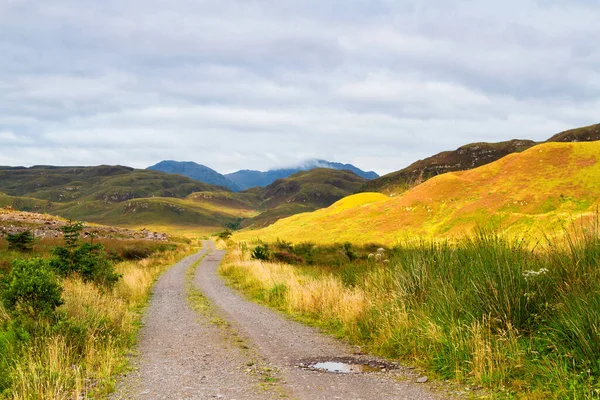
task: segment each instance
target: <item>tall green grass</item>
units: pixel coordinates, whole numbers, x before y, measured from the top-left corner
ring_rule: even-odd
[[[116,260],[124,260],[114,266],[121,278],[113,287],[107,288],[85,281],[76,275],[61,279],[63,305],[59,307],[53,320],[38,320],[25,329],[18,319],[5,310],[0,301],[0,399],[65,399],[105,397],[114,387],[117,374],[125,369],[127,364],[126,354],[135,343],[141,316],[140,311],[147,301],[149,292],[155,279],[172,264],[189,253],[193,248],[190,244],[168,245],[139,241],[106,241],[107,247]],[[0,244],[0,260],[22,257],[23,254],[4,251]],[[33,252],[38,256],[45,256],[48,252],[46,241]]]
[[[288,265],[286,274],[281,274],[282,264],[246,260],[248,256],[231,259],[221,270],[231,281],[261,300],[322,326],[332,327],[336,332],[376,353],[421,366],[437,377],[490,388],[499,396],[531,398],[562,398],[579,399],[600,397],[600,230],[597,221],[589,226],[570,229],[564,238],[550,238],[534,246],[524,241],[508,240],[492,232],[480,231],[474,235],[454,243],[424,241],[383,250],[382,256],[369,255],[373,248],[353,248],[354,257],[347,255],[347,246],[287,246],[285,250],[302,256],[302,249],[310,248],[313,256],[323,252],[337,256],[337,262],[326,265]],[[318,298],[323,295],[316,284],[291,284],[305,280],[315,283],[334,280],[347,290],[364,299],[352,303],[360,308],[342,318],[327,311],[294,307],[299,296]],[[265,269],[278,270],[277,279],[267,273]],[[309,291],[316,287],[314,293],[297,293],[293,291]],[[269,296],[276,290],[279,296]],[[277,242],[270,247],[277,249]]]

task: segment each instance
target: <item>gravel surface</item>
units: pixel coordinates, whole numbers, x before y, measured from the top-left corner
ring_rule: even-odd
[[[118,383],[116,393],[110,398],[117,399],[267,399],[277,397],[260,387],[261,377],[245,372],[249,357],[246,351],[225,337],[222,328],[213,324],[205,317],[190,309],[186,298],[185,271],[213,249],[212,244],[207,242],[202,251],[179,262],[166,272],[155,285],[149,309],[145,317],[138,347],[139,357],[133,360],[135,371],[127,375]]]
[[[214,250],[212,242],[205,242],[205,250],[176,264],[158,281],[141,334],[136,372],[130,374],[120,382],[114,399],[265,399],[283,397],[295,399],[413,399],[418,400],[443,398],[441,394],[431,392],[426,384],[415,383],[416,377],[401,368],[395,369],[392,364],[382,372],[344,374],[315,371],[304,367],[320,361],[340,361],[381,366],[386,362],[368,356],[355,354],[357,350],[311,328],[285,318],[269,308],[247,301],[223,283],[217,272],[218,266],[225,252]],[[204,256],[197,268],[193,283],[211,302],[212,313],[197,313],[191,310],[186,302],[185,270]],[[220,323],[214,324],[214,314],[220,315]]]

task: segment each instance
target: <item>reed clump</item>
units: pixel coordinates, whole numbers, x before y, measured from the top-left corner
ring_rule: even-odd
[[[307,259],[307,247],[312,261],[292,265],[250,258],[252,245],[238,244],[221,271],[235,285],[257,299],[303,319],[326,328],[378,354],[399,359],[428,369],[435,377],[488,388],[501,397],[544,398],[596,398],[600,393],[600,242],[600,229],[596,220],[593,224],[565,230],[565,235],[532,245],[525,240],[509,240],[493,232],[483,231],[455,242],[425,241],[376,250],[374,246],[350,247],[346,244],[322,246],[313,244],[259,243],[275,253],[285,244],[285,251]]]

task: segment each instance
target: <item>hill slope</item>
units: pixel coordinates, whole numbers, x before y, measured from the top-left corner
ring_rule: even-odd
[[[265,188],[255,188],[240,192],[231,192],[224,188],[206,184],[180,175],[118,166],[100,166],[96,167],[42,167],[22,168],[0,167],[0,206],[11,206],[18,210],[50,213],[73,219],[113,225],[141,227],[148,226],[163,230],[176,227],[190,229],[197,227],[213,231],[241,226],[263,226],[284,217],[325,207],[354,192],[366,181],[351,172],[328,169],[315,169],[298,173],[291,177],[277,181]]]
[[[508,233],[522,234],[526,230],[534,235],[551,228],[555,228],[571,217],[593,212],[600,200],[600,142],[584,143],[548,143],[539,145],[520,153],[511,154],[495,162],[469,171],[453,172],[437,176],[399,196],[391,198],[365,193],[343,199],[342,204],[357,203],[350,207],[340,207],[339,202],[325,209],[284,219],[265,229],[239,234],[240,240],[260,237],[270,241],[277,237],[293,241],[345,242],[374,242],[390,244],[420,236],[436,237],[461,235],[470,231],[477,226],[492,225]]]
[[[535,142],[528,140],[512,140],[507,142],[491,143],[474,143],[463,146],[454,151],[446,151],[425,159],[417,161],[406,168],[367,182],[360,190],[367,192],[379,192],[392,195],[400,193],[433,177],[445,173],[472,169],[490,163],[512,153],[522,151],[535,145]]]
[[[505,142],[489,143],[474,143],[463,146],[453,151],[446,151],[425,159],[418,161],[403,169],[367,182],[361,190],[365,192],[375,191],[391,195],[396,195],[427,180],[434,176],[448,172],[468,170],[493,162],[507,155],[525,150],[540,143],[529,140],[513,140]],[[559,133],[550,138],[545,142],[576,142],[600,140],[600,124],[574,129]]]
[[[193,180],[179,175],[171,175],[156,171],[138,170],[129,167],[104,165],[93,167],[67,167],[35,166],[30,168],[14,167],[0,167],[0,191],[13,196],[22,196],[57,202],[67,202],[77,200],[99,200],[109,203],[115,203],[143,197],[175,197],[182,198],[194,192],[224,189]]]
[[[591,141],[595,141],[600,140],[600,124],[593,125],[574,129],[562,132],[555,135],[548,139],[548,142],[574,142]]]
[[[312,211],[328,206],[344,197],[356,192],[367,180],[349,171],[320,168],[298,172],[287,178],[277,180],[265,188],[255,188],[242,193],[247,194],[256,193],[261,199],[258,209],[262,212],[257,216],[244,222],[244,226],[258,227],[270,224],[281,218],[300,213]]]
[[[195,192],[221,194],[219,198],[223,198],[232,193],[223,188],[207,184],[179,175],[147,170],[137,170],[133,168],[118,166],[78,167],[58,167],[38,166],[30,168],[18,168],[4,167],[0,168],[0,205],[9,205],[19,210],[28,211],[42,211],[74,219],[113,225],[134,226],[146,226],[201,227],[213,229],[219,229],[241,217],[249,217],[256,214],[251,206],[246,209],[234,209],[223,204],[220,209],[216,209],[215,205],[188,199]]]
[[[178,174],[209,184],[224,187],[234,191],[239,191],[240,187],[236,184],[218,172],[206,166],[193,162],[184,162],[169,160],[165,160],[147,168],[149,170],[159,171],[171,174]]]
[[[281,169],[275,169],[263,172],[255,170],[242,170],[224,175],[243,189],[255,187],[266,187],[278,179],[286,178],[300,171],[305,171],[317,168],[326,168],[338,170],[348,170],[365,179],[373,179],[379,176],[373,171],[366,172],[350,164],[344,164],[335,162],[331,162],[323,160],[310,160],[296,167]]]

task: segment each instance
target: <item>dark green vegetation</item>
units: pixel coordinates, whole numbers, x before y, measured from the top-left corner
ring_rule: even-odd
[[[56,246],[52,251],[53,256],[50,260],[49,264],[56,273],[63,277],[67,277],[76,274],[82,278],[85,282],[93,282],[104,286],[111,289],[121,276],[114,271],[113,264],[104,250],[104,245],[100,243],[80,243],[80,236],[83,226],[81,223],[68,224],[62,228],[64,236],[65,246]]]
[[[463,146],[453,151],[446,151],[416,162],[403,169],[369,181],[360,190],[364,192],[379,192],[387,194],[399,194],[437,175],[449,172],[468,170],[491,163],[509,154],[523,151],[539,143],[529,140],[512,140],[498,143],[474,143]],[[600,140],[600,124],[566,131],[553,136],[546,142],[576,142]]]
[[[39,166],[28,168],[0,167],[0,206],[11,206],[17,210],[45,212],[73,219],[115,225],[123,225],[184,224],[206,226],[219,226],[231,221],[235,217],[225,213],[214,213],[200,207],[184,204],[182,199],[195,192],[226,190],[178,175],[171,175],[156,171],[140,170],[118,166],[78,167],[53,167]]]
[[[597,218],[592,225],[576,228],[563,239],[548,239],[533,248],[525,241],[508,241],[494,233],[483,231],[454,243],[444,242],[424,242],[376,250],[375,246],[357,247],[346,245],[321,246],[310,244],[292,244],[281,241],[256,247],[254,257],[293,264],[294,274],[304,278],[284,278],[274,272],[269,281],[249,273],[254,267],[237,270],[235,266],[225,274],[258,299],[326,328],[378,354],[400,359],[427,369],[438,378],[459,380],[462,384],[491,388],[499,398],[577,399],[597,398],[600,388],[600,238],[600,225]],[[317,286],[317,282],[341,281],[337,295],[354,301],[339,305],[340,313],[332,313],[333,306],[326,306],[326,294]],[[308,310],[295,308],[299,298],[311,298],[317,306]],[[298,288],[299,283],[307,280],[316,282]],[[352,319],[346,307],[356,307]],[[282,271],[275,263],[272,271]],[[293,255],[294,262],[285,261]]]
[[[10,206],[17,210],[45,212],[76,220],[82,220],[111,225],[134,226],[155,226],[159,230],[166,227],[196,227],[218,231],[223,228],[236,229],[246,226],[263,226],[281,218],[327,206],[347,195],[354,193],[366,181],[350,172],[328,169],[315,169],[298,173],[288,178],[277,181],[265,188],[255,188],[240,192],[232,192],[224,188],[210,185],[179,175],[147,170],[138,170],[117,166],[102,166],[98,167],[48,167],[14,168],[0,167],[0,206]]]
[[[225,177],[237,184],[243,190],[255,187],[265,187],[273,183],[277,180],[287,178],[299,172],[310,170],[316,168],[323,168],[350,171],[365,179],[373,179],[379,176],[373,171],[366,172],[350,164],[344,164],[335,162],[331,162],[323,160],[310,160],[299,166],[291,168],[275,169],[267,171],[247,170],[243,170],[224,175]]]
[[[240,187],[235,183],[216,171],[203,165],[192,162],[182,162],[169,160],[165,160],[147,168],[149,170],[160,171],[171,174],[179,174],[190,178],[199,181],[209,184],[224,187],[234,191],[240,191]]]
[[[194,192],[215,190],[214,186],[202,183],[182,176],[165,174],[160,172],[136,169],[120,166],[74,167],[62,167],[36,166],[31,168],[11,167],[0,167],[0,191],[11,196],[19,196],[44,200],[53,203],[62,203],[76,201],[97,201],[109,204],[118,203],[138,198],[161,197],[182,198]],[[51,208],[52,204],[45,205]]]
[[[8,243],[8,249],[23,252],[28,252],[32,250],[33,246],[34,238],[31,230],[26,230],[19,233],[7,234],[6,239]]]
[[[82,224],[75,223],[63,226],[64,237],[63,244],[56,239],[36,239],[27,253],[10,249],[7,241],[0,241],[0,399],[88,398],[107,393],[114,383],[115,374],[125,365],[124,352],[134,344],[138,325],[136,309],[143,305],[152,281],[164,267],[154,265],[163,257],[168,258],[177,246],[173,243],[127,240],[80,239]],[[169,258],[163,263],[167,265],[174,260]],[[119,271],[114,269],[118,261]]]

